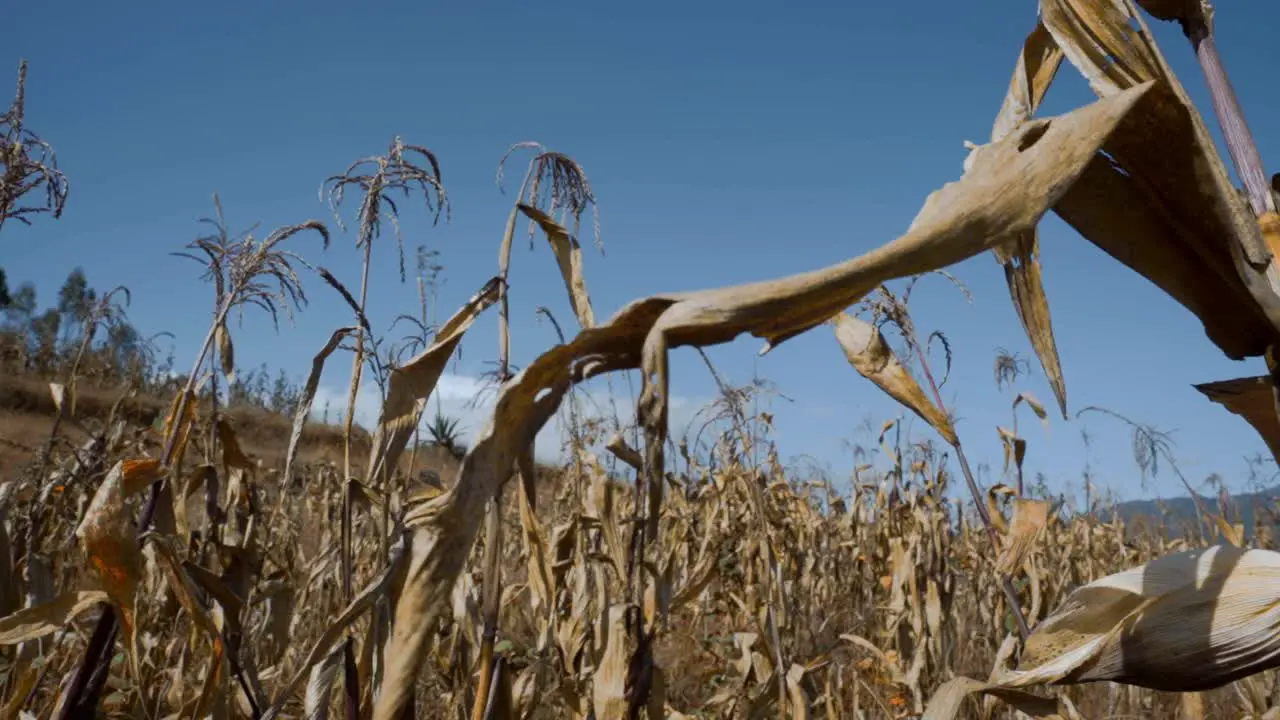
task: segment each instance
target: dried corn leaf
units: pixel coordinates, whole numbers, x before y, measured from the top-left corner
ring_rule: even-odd
[[[1015,398],[1013,404],[1013,408],[1015,412],[1018,405],[1025,403],[1042,422],[1048,428],[1048,418],[1047,413],[1042,404],[1030,392],[1020,392]]]
[[[625,604],[615,604],[608,609],[607,637],[604,654],[593,676],[593,707],[595,717],[599,720],[621,720],[626,717],[629,704],[627,696],[627,683],[628,669],[631,662],[632,649],[627,627],[627,616],[632,606]]]
[[[513,712],[512,717],[516,720],[523,720],[531,716],[540,703],[541,697],[541,688],[538,682],[536,666],[530,666],[522,670],[513,683],[512,695],[513,701]]]
[[[228,383],[233,383],[235,378],[235,371],[234,350],[230,334],[225,322],[217,324],[215,331],[215,336],[221,371]]]
[[[1106,680],[1155,689],[1185,692],[1211,689],[1280,664],[1280,606],[1274,602],[1280,591],[1280,553],[1222,545],[1170,554],[1142,566],[1097,580],[1074,591],[1030,636],[1016,668],[998,665],[991,680],[1006,687],[1024,687],[1036,684],[1067,684]]]
[[[1228,543],[1238,548],[1245,546],[1244,523],[1231,523],[1221,515],[1214,515],[1213,518],[1221,534]]]
[[[322,661],[313,667],[307,684],[304,699],[304,717],[308,720],[328,720],[330,707],[331,695],[344,654],[345,644],[335,647]]]
[[[485,504],[499,486],[511,476],[517,454],[530,446],[537,432],[552,416],[568,386],[567,376],[534,401],[532,395],[523,403],[513,403],[509,397],[499,397],[498,407],[512,407],[514,417],[498,434],[492,421],[464,460],[459,472],[459,478],[469,478],[405,516],[405,524],[415,529],[409,539],[407,576],[396,608],[393,633],[386,650],[387,664],[381,693],[374,709],[374,720],[396,717],[410,696],[426,642],[435,631],[433,625],[449,602],[454,584],[464,567],[484,515]],[[503,391],[505,395],[516,381],[511,381]],[[487,487],[489,491],[482,496],[476,492]]]
[[[966,700],[972,695],[983,694],[996,697],[1030,717],[1039,720],[1063,720],[1063,716],[1058,713],[1058,704],[1056,700],[1037,696],[1023,691],[1015,690],[965,677],[956,677],[944,683],[935,693],[931,699],[921,720],[952,720],[958,718]]]
[[[373,606],[378,598],[391,591],[402,583],[406,565],[405,559],[406,553],[403,542],[399,540],[392,546],[390,562],[348,605],[338,617],[328,624],[290,680],[280,689],[272,705],[263,715],[264,720],[269,720],[277,716],[316,664],[327,658],[339,640],[351,625]]]
[[[148,534],[145,539],[155,551],[157,559],[164,568],[168,582],[175,595],[196,626],[206,633],[212,642],[216,642],[220,634],[216,624],[208,609],[200,599],[201,593],[177,556],[170,539],[154,532]]]
[[[65,593],[48,603],[26,608],[0,619],[0,645],[11,645],[31,641],[48,635],[58,630],[86,610],[108,600],[109,596],[104,592],[96,589]]]
[[[172,437],[176,438],[173,445],[174,449],[169,461],[171,466],[180,468],[184,456],[190,429],[196,418],[196,404],[194,394],[184,390],[175,396],[165,420],[162,435],[166,442]],[[182,419],[177,417],[178,411],[183,404],[184,393],[187,399]]]
[[[1231,359],[1262,355],[1280,323],[1280,299],[1276,272],[1253,212],[1233,184],[1208,128],[1159,51],[1141,16],[1128,0],[1041,0],[1041,21],[1100,97],[1112,97],[1158,79],[1156,91],[1149,93],[1144,111],[1134,116],[1135,126],[1120,130],[1102,144],[1104,153],[1088,166],[1078,182],[1055,206],[1055,210],[1084,237],[1155,284],[1200,318],[1210,339]]]
[[[1053,36],[1069,60],[1086,78],[1096,94],[1105,96],[1162,76],[1164,72],[1154,46],[1147,35],[1129,24],[1138,17],[1131,15],[1131,6],[1124,0],[1040,0],[1041,21]]]
[[[802,683],[806,670],[805,666],[792,663],[786,675],[786,684],[789,707],[789,714],[792,720],[807,720],[811,717],[809,707],[810,701],[807,694],[803,688]]]
[[[995,484],[986,492],[985,503],[990,520],[997,531],[1002,535],[1009,534],[1009,525],[1001,509],[999,497],[1013,497],[1017,493],[1011,488],[1002,484]]]
[[[430,395],[463,335],[479,315],[499,298],[502,282],[496,278],[491,280],[439,329],[430,347],[400,367],[391,370],[387,392],[374,436],[366,480],[367,484],[381,486],[380,480],[384,472],[390,473],[396,468],[401,454],[414,431],[420,414],[420,402]]]
[[[907,234],[874,251],[828,268],[774,280],[698,292],[660,295],[629,303],[604,325],[590,328],[541,355],[500,390],[493,416],[463,463],[450,490],[409,514],[405,522],[414,528],[409,574],[396,611],[395,631],[387,649],[388,666],[373,720],[398,718],[408,702],[426,642],[473,545],[486,501],[509,476],[516,456],[552,416],[569,384],[611,371],[636,368],[645,359],[646,389],[651,391],[642,404],[647,423],[660,419],[665,385],[652,361],[665,357],[665,347],[719,345],[747,332],[767,340],[766,350],[828,320],[884,282],[950,265],[992,248],[1029,229],[1068,192],[1104,142],[1131,116],[1147,110],[1155,86],[1146,84],[1051,120],[1032,121],[998,142],[975,151],[964,177],[932,193]],[[663,471],[650,457],[648,473]]]
[[[132,663],[137,661],[137,635],[134,614],[135,597],[141,570],[141,556],[130,515],[125,504],[128,499],[147,487],[161,476],[159,461],[149,460],[121,461],[116,464],[99,486],[75,532],[86,554],[91,571],[119,612]]]
[[[1276,408],[1276,389],[1272,378],[1266,375],[1200,384],[1195,386],[1199,391],[1234,414],[1239,415],[1257,431],[1267,445],[1274,458],[1280,461],[1280,420]]]
[[[1037,23],[1036,28],[1028,35],[1020,52],[1009,87],[992,129],[991,140],[996,141],[1004,138],[1018,127],[1033,118],[1054,79],[1063,58],[1062,50],[1043,24]]]
[[[595,325],[593,312],[583,273],[582,253],[578,240],[550,216],[538,208],[521,203],[519,209],[538,224],[545,233],[553,251],[569,296],[571,306],[582,328],[589,328]]]
[[[1007,542],[997,561],[997,572],[1005,577],[1021,568],[1046,527],[1049,509],[1048,501],[1022,498],[1016,498],[1013,502],[1014,506],[1012,526],[1007,536]]]
[[[1008,472],[1011,460],[1020,472],[1025,456],[1027,445],[1025,439],[1017,436],[1009,429],[1002,427],[996,427],[1001,440],[1003,451],[1003,471]]]
[[[1053,331],[1047,298],[1043,286],[1039,256],[1038,233],[1034,228],[1020,234],[1006,245],[995,247],[994,252],[1004,271],[1011,298],[1020,321],[1045,372],[1065,417],[1066,411],[1066,389]],[[998,141],[1033,118],[1061,64],[1063,52],[1045,26],[1039,23],[1023,44],[1006,96],[995,121],[991,135],[992,141]]]
[[[950,444],[956,444],[958,439],[950,418],[928,399],[914,378],[898,359],[877,328],[869,323],[842,312],[834,316],[833,323],[836,337],[847,359],[861,375],[871,381],[901,404],[913,411],[932,426]]]
[[[292,466],[297,454],[298,446],[315,397],[326,360],[347,336],[358,331],[359,327],[343,327],[336,330],[324,346],[313,358],[311,370],[306,381],[295,413],[285,460],[284,480],[288,482],[292,480]]]
[[[525,482],[520,482],[518,493],[519,516],[522,532],[523,551],[526,559],[530,590],[534,612],[544,611],[553,616],[554,605],[553,580],[554,575],[548,553],[548,543],[543,528],[534,511],[531,497]],[[521,469],[522,481],[527,467],[532,468],[532,459],[530,455],[526,462],[522,456]]]
[[[248,471],[255,469],[255,465],[248,458],[242,450],[236,434],[226,417],[220,416],[217,421],[217,432],[224,465],[230,468],[236,468]]]
[[[1050,310],[1043,284],[1041,265],[1039,259],[1038,233],[1034,229],[1022,235],[1011,245],[1012,253],[1002,264],[1010,294],[1018,316],[1049,381],[1063,416],[1067,418],[1066,385],[1053,333]]]

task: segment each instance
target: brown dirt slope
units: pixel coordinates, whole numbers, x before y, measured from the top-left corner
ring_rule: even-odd
[[[9,478],[34,458],[36,450],[46,443],[52,430],[55,408],[48,382],[35,377],[0,377],[0,480]],[[120,389],[80,386],[77,390],[75,417],[61,428],[60,434],[75,443],[88,438],[86,431],[97,428],[119,402],[118,416],[125,418],[133,425],[148,426],[161,422],[171,399],[144,395],[121,397]],[[233,407],[224,411],[235,429],[245,452],[271,468],[281,465],[293,424],[291,418],[253,407]],[[304,429],[297,461],[304,463],[322,461],[341,462],[343,455],[342,427],[310,422]],[[415,471],[428,468],[449,479],[457,462],[441,449],[432,448],[418,454]],[[358,466],[368,454],[370,435],[364,428],[356,428],[353,434],[353,458]]]

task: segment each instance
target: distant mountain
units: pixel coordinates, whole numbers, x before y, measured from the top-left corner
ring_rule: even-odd
[[[1196,517],[1195,503],[1189,495],[1156,500],[1136,500],[1124,502],[1114,506],[1131,529],[1136,522],[1154,524],[1165,523],[1173,536],[1179,536],[1184,532],[1184,528],[1194,524]],[[1275,507],[1274,501],[1280,498],[1280,484],[1254,493],[1231,494],[1231,501],[1245,525],[1246,537],[1252,536],[1254,527],[1254,505]],[[1218,513],[1218,499],[1216,495],[1198,495],[1202,505],[1211,513]],[[1099,513],[1103,517],[1109,517],[1110,513],[1104,510]]]

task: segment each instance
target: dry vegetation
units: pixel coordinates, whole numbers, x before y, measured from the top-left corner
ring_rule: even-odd
[[[1034,717],[1278,717],[1280,555],[1273,551],[1274,510],[1254,507],[1257,532],[1244,538],[1241,512],[1226,495],[1176,542],[1161,524],[1128,527],[1118,518],[1030,497],[1023,488],[1018,414],[1050,418],[1033,396],[1017,392],[1004,438],[1010,484],[979,488],[938,387],[946,379],[907,309],[914,279],[990,249],[1004,267],[1017,312],[1065,415],[1068,401],[1040,278],[1035,225],[1049,209],[1195,313],[1227,356],[1271,356],[1280,314],[1271,250],[1280,222],[1246,134],[1227,133],[1246,193],[1234,189],[1201,118],[1156,49],[1137,6],[1127,0],[1043,0],[1041,21],[1025,44],[990,144],[974,147],[960,180],[932,194],[905,234],[871,253],[819,271],[750,285],[642,298],[597,324],[583,274],[577,230],[596,199],[583,169],[568,156],[525,143],[511,149],[533,155],[506,223],[497,273],[447,322],[433,325],[425,281],[410,343],[397,346],[373,333],[366,306],[369,259],[403,197],[419,196],[437,217],[449,208],[435,154],[395,139],[384,156],[363,159],[323,184],[335,212],[357,192],[356,235],[366,263],[357,294],[291,250],[330,231],[314,219],[257,237],[231,235],[219,213],[182,254],[200,263],[214,292],[214,319],[187,376],[126,362],[97,333],[118,339],[128,291],[84,295],[70,311],[78,334],[23,334],[1,359],[29,375],[0,385],[8,412],[49,417],[10,441],[0,492],[0,580],[0,649],[0,715],[7,717],[303,717],[391,718],[1012,717],[1015,708]],[[777,459],[770,415],[753,410],[760,383],[735,388],[709,367],[721,391],[697,437],[667,436],[668,352],[717,344],[749,331],[774,349],[798,333],[832,331],[854,370],[928,423],[929,436],[906,437],[893,419],[880,432],[877,462],[857,467],[850,494]],[[352,320],[319,349],[308,380],[279,412],[223,402],[237,382],[229,313],[254,307],[275,317],[304,307],[303,278],[313,270],[350,305]],[[507,282],[511,246],[522,217],[548,239],[579,328],[517,374],[510,367]],[[429,397],[462,336],[496,303],[500,338],[494,418],[469,449],[456,447],[445,419],[436,419],[434,444],[419,437]],[[55,216],[67,196],[49,147],[24,128],[22,90],[10,113],[0,210],[21,220],[42,208],[18,202],[43,191]],[[579,382],[630,369],[643,370],[636,419],[594,415],[576,393]],[[353,355],[351,400],[334,426],[308,423],[320,372],[339,350]],[[1032,117],[1064,57],[1088,77],[1100,101],[1049,121]],[[570,430],[563,467],[534,467],[532,438],[558,412]],[[1199,4],[1141,1],[1158,18],[1180,20],[1203,55],[1212,45]],[[378,425],[365,435],[351,421],[356,387],[372,379],[384,398]],[[1158,435],[1138,428],[1147,461],[1170,459]],[[996,363],[997,384],[1015,382],[1023,366],[1010,355]],[[427,453],[444,486],[418,475]],[[1271,393],[1271,377],[1249,381]]]

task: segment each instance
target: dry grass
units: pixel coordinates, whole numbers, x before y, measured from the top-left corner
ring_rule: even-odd
[[[695,458],[671,477],[658,544],[667,605],[652,654],[661,670],[668,713],[733,717],[799,691],[815,711],[836,717],[907,717],[920,712],[937,685],[956,674],[984,675],[1014,623],[999,589],[987,536],[972,514],[958,515],[943,457],[928,442],[888,441],[897,461],[861,468],[852,497],[770,460],[758,468],[746,467],[737,431],[730,422],[717,443],[714,468]],[[517,717],[562,717],[591,704],[593,678],[607,657],[610,639],[604,609],[626,595],[631,488],[609,478],[609,459],[584,452],[576,462],[539,472],[536,514],[522,515],[525,501],[518,487],[505,515],[501,570],[506,584],[497,646]],[[243,472],[215,461],[219,476],[214,517],[206,511],[208,486],[186,486],[185,525],[199,537],[220,536],[224,545],[248,530],[250,517],[269,519],[255,539],[260,563],[243,589],[241,654],[257,668],[260,709],[277,697],[288,717],[300,712],[304,693],[280,694],[295,675],[319,688],[303,661],[344,606],[334,572],[342,428],[311,429],[297,480],[280,497],[280,455],[263,455],[263,471]],[[136,624],[141,630],[138,679],[125,664],[113,665],[104,705],[118,715],[190,713],[204,695],[211,669],[207,645],[179,641],[198,627],[184,610],[162,563],[144,558],[139,565]],[[1076,586],[1178,549],[1159,523],[1127,528],[1121,520],[1054,513],[1019,576],[1019,596],[1030,623],[1041,621]],[[417,717],[453,717],[472,702],[485,547],[472,551],[453,608],[436,631],[416,692]],[[18,574],[30,576],[21,558],[29,557],[62,588],[92,586],[70,535],[74,522],[51,524],[39,553],[23,553],[27,501],[7,513]],[[1095,684],[1067,691],[1082,716],[1174,717],[1181,699],[1175,694]],[[197,538],[181,556],[207,611],[216,614],[234,574],[213,544]],[[78,658],[76,635],[55,634],[59,645],[45,647],[48,669],[32,689],[11,673],[4,680],[31,693],[30,709],[52,708],[60,678]],[[356,586],[375,581],[382,563],[377,508],[356,503]],[[278,449],[287,441],[288,419],[231,413],[242,436]],[[88,477],[45,500],[44,513],[70,520],[99,481]],[[7,383],[4,398],[29,423],[44,402],[37,384]],[[213,679],[230,716],[253,714],[234,676]],[[143,436],[109,449],[100,468],[158,447],[155,437]],[[1237,717],[1238,700],[1231,689],[1206,694],[1207,717]],[[753,442],[769,443],[766,419],[748,416]],[[84,392],[84,418],[110,407]],[[162,402],[138,401],[140,421],[163,410]],[[1267,697],[1277,687],[1273,674],[1252,679]],[[367,643],[371,625],[361,617],[351,635]],[[88,634],[92,612],[72,624]],[[361,678],[374,670],[357,662]],[[773,607],[772,625],[761,612]]]
[[[34,378],[21,376],[0,378],[0,467],[13,474],[33,460],[50,435],[56,413],[48,382]],[[155,427],[169,409],[170,399],[134,394],[123,397],[120,389],[82,386],[77,396],[78,414],[85,422],[68,427],[67,439],[72,442],[83,442],[91,437],[93,428],[107,418],[118,402],[117,417],[136,427]],[[256,407],[232,406],[223,412],[244,442],[240,446],[251,459],[260,460],[268,468],[282,464],[292,425],[290,418]],[[342,456],[342,427],[334,424],[310,423],[304,429],[299,447],[298,461],[304,464],[339,462]],[[400,470],[414,474],[427,470],[449,477],[456,469],[458,461],[440,448],[432,447],[418,452],[412,469],[405,457]],[[368,454],[371,437],[367,430],[356,426],[352,443],[359,454]]]

